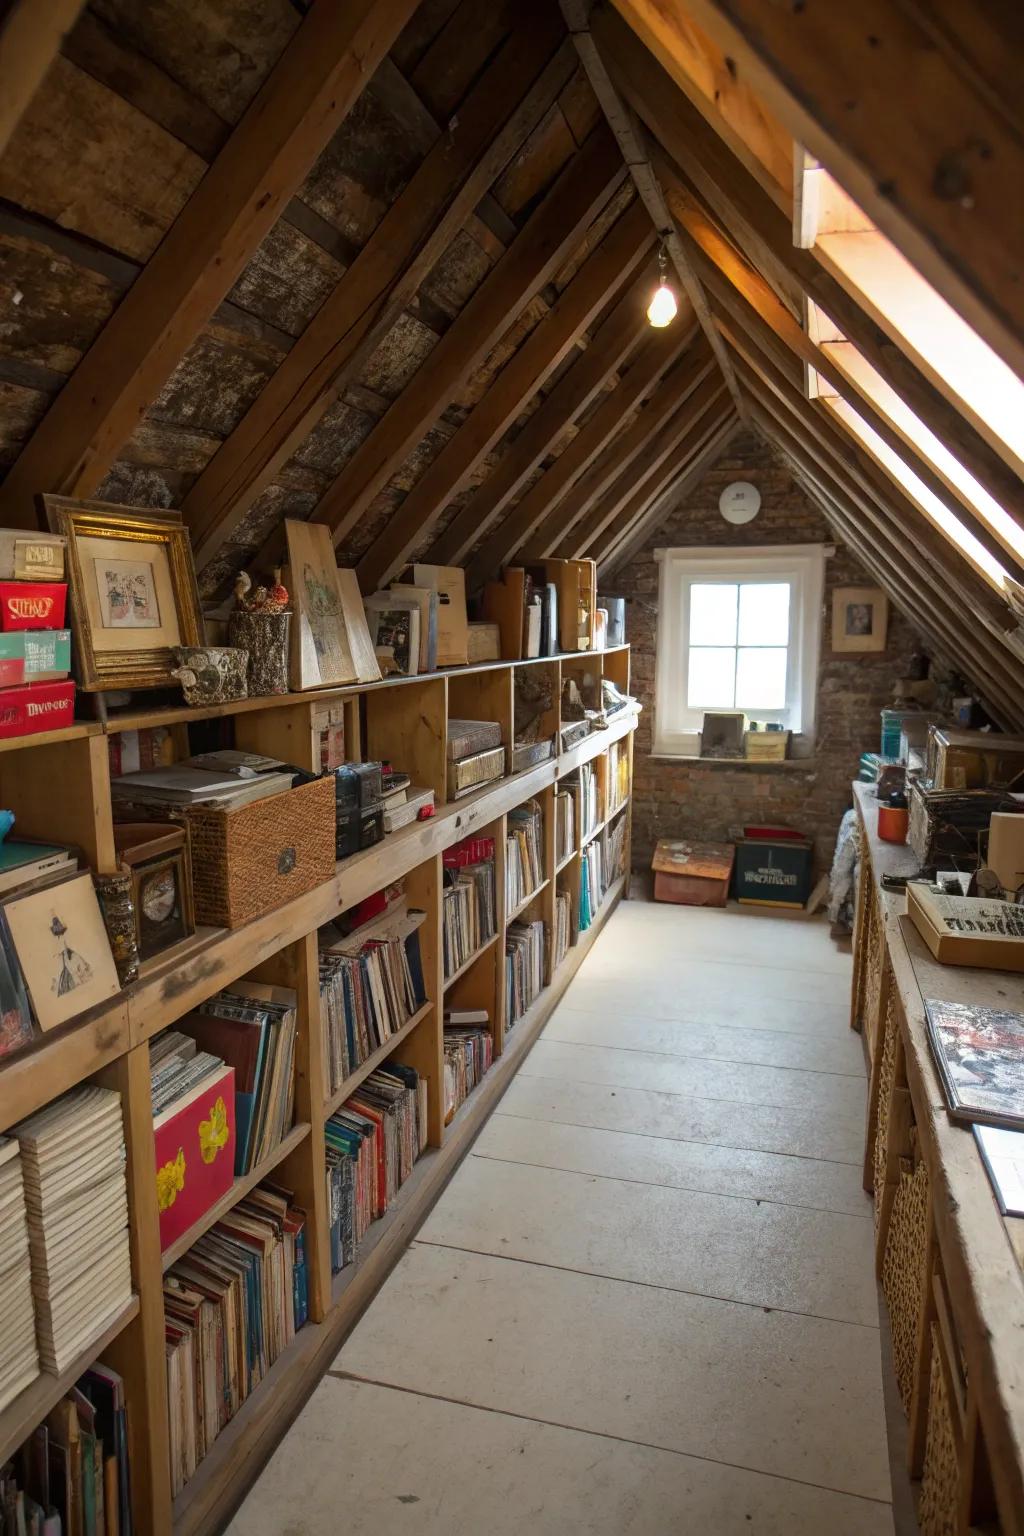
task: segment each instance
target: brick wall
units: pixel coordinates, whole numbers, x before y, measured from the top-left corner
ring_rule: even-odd
[[[639,554],[612,575],[605,590],[627,597],[627,636],[632,648],[632,690],[644,704],[634,748],[633,866],[646,870],[656,842],[661,836],[734,841],[745,823],[772,821],[797,827],[814,840],[816,875],[829,869],[838,823],[850,802],[850,787],[862,750],[879,748],[880,709],[891,703],[893,682],[922,644],[905,620],[890,607],[886,651],[877,655],[845,656],[831,653],[831,592],[839,586],[876,584],[832,533],[818,507],[793,478],[781,456],[752,433],[740,433],[682,502],[666,511]],[[652,757],[659,568],[654,549],[676,546],[815,543],[835,544],[836,556],[827,560],[813,759],[806,766],[744,765]],[[718,509],[720,490],[738,478],[752,482],[761,491],[762,507],[754,521],[742,528],[726,524]]]

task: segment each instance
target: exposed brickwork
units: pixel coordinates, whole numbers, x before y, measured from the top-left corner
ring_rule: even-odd
[[[607,590],[627,596],[627,635],[632,647],[632,689],[644,706],[635,743],[633,821],[634,866],[645,869],[660,836],[735,840],[745,823],[772,821],[798,827],[814,840],[816,873],[829,868],[838,824],[850,801],[849,785],[864,749],[878,749],[881,708],[891,703],[894,678],[906,672],[910,655],[923,647],[907,622],[890,608],[886,651],[878,656],[845,657],[831,654],[831,592],[838,586],[875,584],[833,534],[818,507],[795,482],[783,459],[751,432],[738,435],[681,505],[671,508],[635,559],[611,577]],[[816,542],[835,544],[837,554],[826,562],[826,588],[819,670],[816,737],[813,762],[806,768],[708,764],[652,758],[658,580],[655,548],[696,545],[796,544]],[[721,489],[736,479],[750,480],[761,491],[762,507],[757,519],[745,527],[731,527],[717,510]]]

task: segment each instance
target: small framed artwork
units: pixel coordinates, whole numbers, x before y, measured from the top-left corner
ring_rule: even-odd
[[[75,635],[76,665],[81,688],[90,691],[173,686],[174,647],[203,645],[205,637],[188,531],[177,515],[158,509],[134,509],[106,503],[43,495],[41,499],[50,527],[66,538],[71,617]]]
[[[119,981],[91,875],[87,872],[9,897],[3,904],[4,917],[39,1028],[45,1032],[115,995],[119,989]]]
[[[869,652],[881,652],[885,650],[888,618],[888,598],[880,588],[845,587],[834,590],[832,604],[832,651],[842,653]]]

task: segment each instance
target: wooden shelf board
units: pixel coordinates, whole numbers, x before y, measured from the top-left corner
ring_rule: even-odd
[[[582,837],[581,849],[585,849],[589,843],[593,841],[598,835],[606,827],[608,818],[604,818],[597,823]]]
[[[102,734],[102,726],[97,722],[76,722],[69,726],[56,730],[0,739],[0,753],[41,746],[45,746],[82,739],[90,736]]]
[[[477,949],[453,974],[443,982],[445,991],[457,981],[488,951],[497,943],[498,935],[496,934],[480,945]]]
[[[184,1233],[162,1253],[162,1268],[165,1273],[207,1231],[240,1200],[273,1171],[310,1133],[309,1122],[302,1122],[293,1127],[268,1157],[249,1173],[235,1178],[230,1188]]]
[[[324,1103],[324,1119],[329,1118],[373,1071],[389,1058],[391,1054],[418,1026],[434,1007],[433,1003],[428,1002],[419,1009],[387,1040],[364,1060],[343,1082]]]
[[[549,879],[545,878],[510,912],[506,916],[506,926],[517,919],[521,914],[525,912],[538,895],[546,889],[550,883]]]
[[[63,1373],[57,1376],[44,1372],[0,1413],[0,1466],[22,1444],[56,1404],[139,1312],[139,1299],[133,1295],[128,1303],[90,1342]]]
[[[0,1132],[24,1119],[95,1072],[108,1065],[127,1050],[130,1042],[128,1007],[121,994],[116,1000],[80,1015],[61,1028],[38,1036],[24,1049],[5,1058],[0,1066]]]

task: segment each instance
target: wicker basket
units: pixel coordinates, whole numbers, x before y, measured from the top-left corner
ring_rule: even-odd
[[[332,878],[335,872],[335,785],[333,777],[327,777],[233,810],[204,807],[188,808],[184,813],[190,829],[196,923],[231,928],[240,927]]]
[[[921,1314],[926,1299],[929,1207],[929,1180],[927,1167],[923,1160],[915,1166],[911,1159],[903,1159],[888,1228],[882,1273],[882,1285],[886,1300],[891,1328],[895,1373],[904,1409],[909,1415],[916,1377],[918,1344]]]

